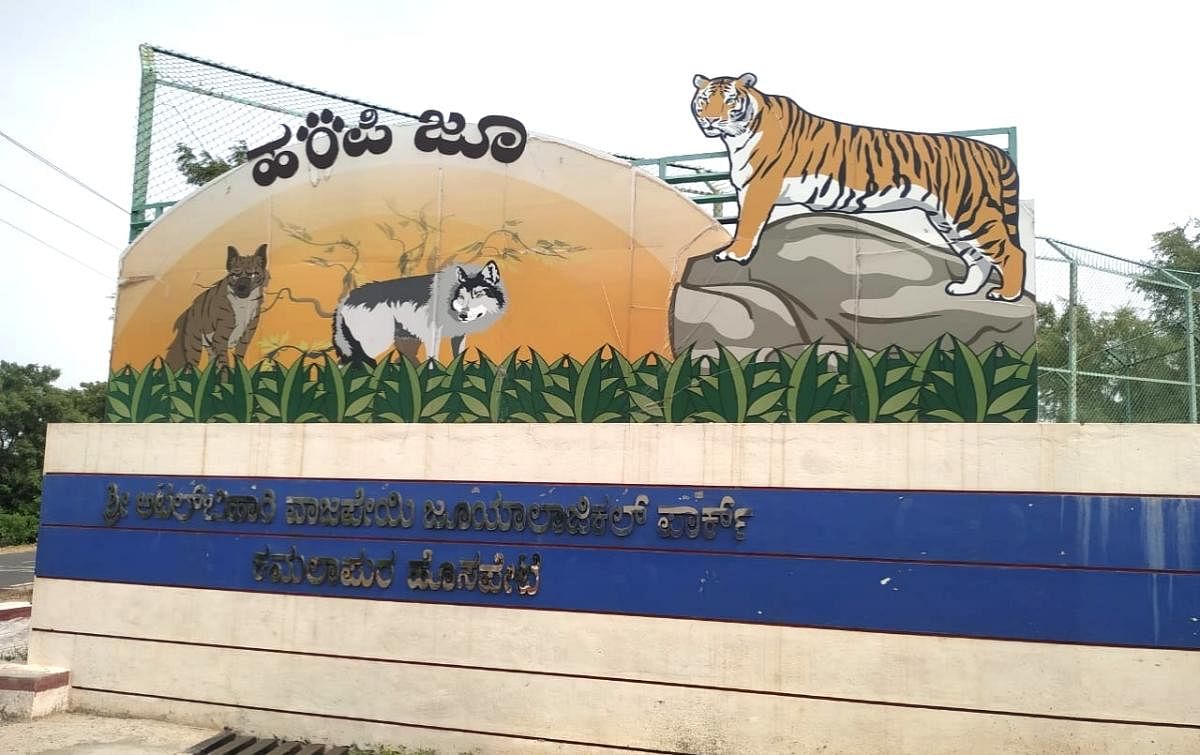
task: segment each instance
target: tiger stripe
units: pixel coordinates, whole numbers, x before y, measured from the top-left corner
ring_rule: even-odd
[[[716,252],[717,259],[731,259],[745,264],[752,256],[763,228],[776,204],[801,204],[814,210],[853,213],[880,212],[917,208],[923,210],[936,230],[967,265],[967,278],[946,287],[951,294],[971,294],[983,287],[993,267],[999,271],[1002,284],[988,292],[988,298],[1016,301],[1024,294],[1025,254],[1019,240],[1019,180],[1015,165],[1004,150],[977,140],[952,135],[912,132],[843,123],[808,112],[788,97],[760,92],[752,73],[739,77],[695,78],[694,116],[706,135],[722,137],[729,151],[731,176],[738,193],[740,216],[732,243]]]

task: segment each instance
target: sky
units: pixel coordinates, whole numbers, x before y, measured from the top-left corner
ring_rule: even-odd
[[[418,113],[427,108],[513,115],[532,131],[615,153],[648,156],[712,151],[720,146],[702,136],[688,115],[692,77],[756,73],[760,90],[787,95],[811,112],[851,122],[902,129],[941,131],[1017,126],[1022,199],[1035,201],[1037,233],[1139,260],[1148,257],[1152,234],[1200,216],[1200,89],[1196,81],[1200,4],[1149,1],[1132,4],[1021,2],[707,2],[473,2],[308,2],[0,0],[0,129],[126,209],[130,200],[140,70],[137,45],[146,43],[395,109]],[[119,253],[128,238],[128,215],[0,140],[0,359],[58,367],[63,387],[107,377]],[[17,191],[98,236],[99,241],[12,194]],[[71,261],[4,223],[11,224],[78,259]]]

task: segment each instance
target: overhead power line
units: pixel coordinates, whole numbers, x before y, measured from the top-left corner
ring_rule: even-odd
[[[80,259],[54,246],[8,221],[0,217],[0,223],[8,226],[57,253],[67,258],[110,281],[112,280],[112,276],[101,271]]]
[[[46,158],[22,144],[0,129],[0,136],[7,140],[33,157],[94,195],[111,205],[127,216],[129,211],[115,202],[68,173]]]
[[[58,213],[44,206],[6,185],[0,182],[0,189],[3,189],[15,195],[29,203],[50,214],[115,250],[120,251],[120,247],[99,236]]]

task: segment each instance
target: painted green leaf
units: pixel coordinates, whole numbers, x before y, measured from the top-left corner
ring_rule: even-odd
[[[505,385],[518,353],[514,350],[497,368],[496,373],[488,392],[488,409],[486,416],[493,422],[502,422],[502,403],[505,392]]]
[[[192,416],[198,421],[205,421],[209,418],[206,415],[204,404],[209,392],[209,385],[212,378],[216,365],[215,360],[209,362],[204,370],[200,371],[196,385],[195,392],[193,396],[193,411]]]
[[[759,417],[774,407],[780,400],[787,389],[786,387],[780,387],[768,391],[754,400],[749,407],[746,414],[750,417]]]
[[[598,379],[600,375],[597,369],[601,356],[602,349],[597,349],[586,361],[581,368],[578,377],[573,393],[573,416],[577,422],[588,422],[596,413],[601,388]],[[559,408],[553,407],[560,413],[564,413]]]
[[[952,422],[963,422],[964,420],[960,414],[949,409],[937,409],[926,413],[930,416]]]
[[[345,416],[356,420],[365,417],[369,417],[371,405],[375,397],[373,394],[367,394],[357,398],[346,407]]]
[[[878,415],[880,406],[880,390],[875,370],[875,365],[863,349],[852,343],[848,357],[849,366],[848,377],[852,391],[851,402],[854,417],[860,421],[875,422]]]
[[[915,400],[920,390],[921,386],[915,386],[900,391],[887,399],[879,409],[879,415],[894,415],[904,409]]]
[[[449,401],[452,395],[448,392],[437,396],[424,403],[419,415],[422,418],[429,418],[441,411]]]
[[[279,420],[281,413],[278,404],[269,397],[260,394],[256,398],[261,409],[267,416],[275,420]]]
[[[344,374],[327,353],[324,357],[324,368],[319,371],[319,379],[327,394],[327,410],[324,417],[333,422],[343,422],[346,414],[346,395]]]
[[[982,421],[987,413],[987,384],[979,358],[960,340],[954,337],[954,367],[955,383],[963,416],[971,421]]]
[[[663,409],[661,405],[649,397],[637,391],[631,391],[628,395],[633,403],[646,414],[653,417],[663,417]]]
[[[680,395],[687,389],[691,375],[691,361],[692,347],[689,345],[670,367],[667,373],[662,400],[664,419],[668,422],[682,422],[686,402]]]
[[[782,383],[780,369],[782,365],[778,363],[772,364],[759,364],[755,366],[758,368],[753,377],[751,384],[751,388],[759,388],[765,384],[773,382],[778,383]]]
[[[171,401],[176,411],[185,419],[192,419],[193,417],[191,404],[179,396],[171,396]]]
[[[1002,366],[996,369],[994,379],[995,383],[998,384],[1018,376],[1018,372],[1022,369],[1023,365],[1018,363]]]
[[[745,423],[748,407],[748,392],[743,363],[731,354],[725,346],[718,344],[717,382],[720,398],[721,413],[728,422]]]
[[[113,395],[108,395],[108,401],[112,411],[116,416],[127,421],[131,420],[131,414],[128,405]]]
[[[485,418],[489,416],[489,411],[487,406],[477,398],[467,393],[460,394],[460,397],[464,406],[468,411],[481,418]]]
[[[884,386],[890,386],[902,379],[914,368],[909,365],[903,365],[898,367],[894,367],[888,370],[884,382]]]
[[[129,406],[129,413],[133,422],[142,421],[142,414],[143,402],[148,398],[147,383],[153,374],[153,370],[149,366],[138,374],[132,390]]]
[[[818,367],[816,358],[817,344],[813,344],[803,351],[793,364],[789,377],[785,397],[785,409],[791,422],[807,421],[813,413],[813,405],[818,385]]]
[[[928,374],[944,382],[945,385],[952,387],[955,385],[955,378],[953,374],[948,371],[942,370],[931,370]]]
[[[924,382],[925,378],[925,374],[933,360],[935,353],[937,353],[940,342],[940,339],[928,345],[917,357],[913,366],[912,379],[918,382]]]
[[[408,411],[409,421],[415,421],[419,418],[425,416],[423,404],[425,393],[422,393],[421,378],[413,361],[402,357],[395,363],[399,372],[398,379],[398,392],[403,391]]]
[[[820,423],[832,421],[847,421],[851,416],[842,411],[830,409],[824,409],[813,414],[807,421],[814,423]]]
[[[573,408],[564,400],[550,391],[547,391],[542,394],[546,402],[551,409],[558,414],[564,417],[573,417]]]
[[[1030,390],[1032,386],[1028,385],[1024,385],[1010,390],[1001,395],[990,404],[987,409],[987,414],[1003,414],[1016,407]]]

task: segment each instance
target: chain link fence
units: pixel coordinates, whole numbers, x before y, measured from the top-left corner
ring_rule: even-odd
[[[1197,300],[1200,274],[1159,268],[1051,238],[1039,238],[1036,277],[1039,306],[1039,413],[1041,421],[1084,422],[1197,422]]]
[[[357,123],[362,110],[373,107],[379,114],[379,123],[392,124],[411,122],[417,118],[412,114],[235,69],[231,67],[144,44],[140,46],[141,82],[131,210],[131,240],[169,207],[197,187],[181,167],[180,158],[202,169],[207,166],[232,166],[244,161],[247,147],[251,149],[281,135],[281,123],[294,124],[310,113],[328,109],[348,123]]]
[[[1040,238],[1035,279],[1039,304],[1039,413],[1041,421],[1124,422],[1197,422],[1197,300],[1200,275],[1161,269],[1054,239]],[[153,46],[140,46],[142,73],[131,217],[131,240],[164,211],[203,183],[204,171],[189,174],[183,163],[220,171],[245,160],[245,151],[280,136],[282,123],[293,123],[325,108],[353,123],[364,108],[375,108],[382,123],[398,124],[415,121],[413,114],[281,81]],[[735,222],[737,208],[723,153],[642,159],[618,155],[676,187],[725,223]],[[1015,159],[1016,131],[1010,128],[957,133],[987,140],[1002,136]]]

